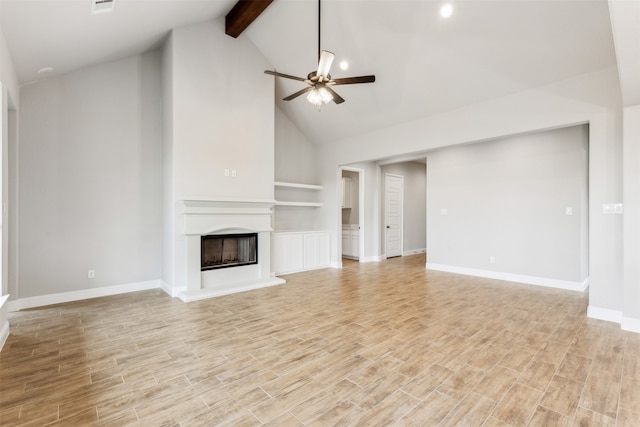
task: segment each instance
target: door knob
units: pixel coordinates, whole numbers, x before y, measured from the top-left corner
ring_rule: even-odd
[[[391,226],[387,225],[386,228],[389,229],[390,227]]]

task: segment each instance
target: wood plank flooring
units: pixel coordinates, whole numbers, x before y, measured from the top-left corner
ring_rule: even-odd
[[[40,425],[243,426],[353,425],[442,426],[640,426],[640,335],[621,331],[618,325],[586,318],[587,294],[536,287],[424,270],[424,254],[365,264],[346,262],[343,270],[329,269],[290,275],[284,285],[187,304],[155,290],[44,307],[10,314],[11,333],[0,355],[0,424],[4,426]]]

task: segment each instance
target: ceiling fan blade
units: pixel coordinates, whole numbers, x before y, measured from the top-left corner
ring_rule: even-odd
[[[351,77],[335,79],[330,81],[329,84],[338,85],[352,84],[365,83],[371,83],[375,82],[375,75],[369,75],[367,76]]]
[[[296,80],[305,82],[305,79],[303,78],[290,75],[284,74],[269,70],[265,70],[264,73],[267,74],[279,77],[281,77]]]
[[[319,60],[318,69],[316,75],[324,77],[326,80],[328,76],[330,68],[335,57],[334,53],[324,50],[321,53]]]
[[[289,101],[301,95],[314,89],[312,86],[309,86],[282,99],[285,101]]]
[[[333,97],[333,102],[337,104],[341,104],[341,103],[345,102],[345,100],[333,90],[329,87],[325,86],[325,89],[329,92],[330,92]]]

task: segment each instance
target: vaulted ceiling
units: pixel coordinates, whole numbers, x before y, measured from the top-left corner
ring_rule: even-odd
[[[322,47],[337,54],[331,73],[334,78],[375,73],[376,83],[335,87],[346,100],[342,105],[328,104],[319,111],[302,97],[285,103],[282,98],[304,87],[304,83],[276,78],[277,104],[308,138],[317,143],[325,143],[435,113],[449,110],[616,65],[616,59],[607,0],[454,0],[454,14],[448,19],[440,17],[441,0],[323,0],[322,5]],[[114,13],[90,16],[91,2],[87,0],[0,0],[0,20],[21,84],[44,78],[37,70],[51,66],[59,73],[157,48],[170,29],[223,16],[234,6],[236,0],[117,0]],[[317,0],[275,0],[240,37],[249,37],[277,71],[304,77],[317,66]],[[349,69],[343,72],[337,65],[343,60],[349,61]],[[262,73],[256,69],[256,78],[275,78]]]

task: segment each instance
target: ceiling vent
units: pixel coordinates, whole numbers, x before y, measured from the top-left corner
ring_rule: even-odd
[[[91,13],[92,15],[97,14],[111,12],[114,10],[115,0],[92,0],[92,8]]]

